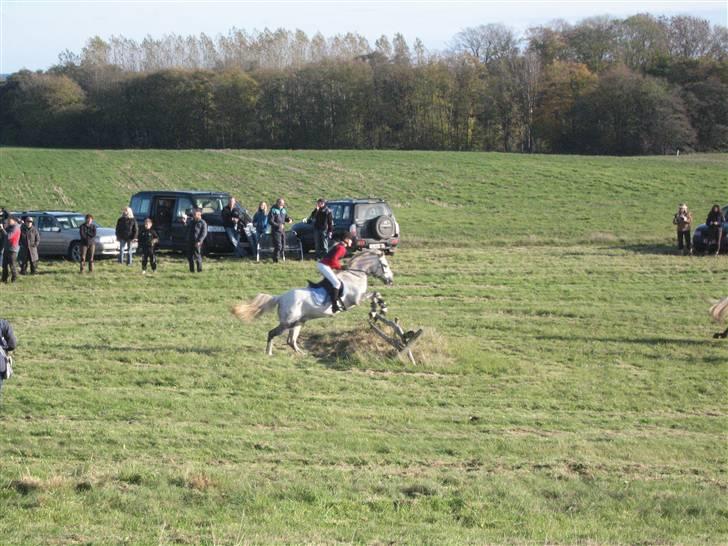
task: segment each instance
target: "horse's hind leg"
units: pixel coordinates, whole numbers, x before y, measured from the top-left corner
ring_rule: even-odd
[[[301,330],[303,323],[299,322],[291,328],[289,334],[288,339],[288,343],[293,349],[297,354],[301,354],[304,352],[297,346],[297,340]]]
[[[269,331],[268,336],[266,351],[267,355],[270,356],[272,355],[273,339],[274,338],[280,335],[289,328],[287,325],[280,324]]]

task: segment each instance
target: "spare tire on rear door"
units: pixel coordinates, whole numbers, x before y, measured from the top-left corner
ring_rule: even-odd
[[[383,215],[376,218],[373,222],[374,231],[378,238],[382,239],[386,239],[390,238],[394,235],[395,231],[395,227],[394,222],[392,218],[388,216]]]

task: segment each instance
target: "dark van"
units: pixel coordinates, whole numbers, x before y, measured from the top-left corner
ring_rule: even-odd
[[[184,214],[191,218],[193,209],[198,208],[202,210],[202,215],[208,226],[208,235],[204,244],[204,252],[228,253],[234,250],[225,233],[222,217],[222,210],[228,203],[230,196],[227,192],[203,191],[165,191],[145,191],[134,194],[131,198],[130,205],[141,228],[145,218],[151,217],[160,239],[159,249],[186,250],[186,226],[183,220]],[[244,208],[236,203],[237,208],[242,212],[242,217],[247,224],[252,220]],[[245,248],[250,246],[248,241],[244,240],[240,244]]]

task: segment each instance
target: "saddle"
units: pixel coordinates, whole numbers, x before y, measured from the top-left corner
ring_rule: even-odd
[[[321,288],[325,289],[332,304],[332,309],[334,313],[340,310],[346,310],[343,304],[342,300],[345,290],[345,286],[343,282],[338,292],[333,286],[328,279],[324,278],[317,282],[308,281],[308,288],[315,289]]]

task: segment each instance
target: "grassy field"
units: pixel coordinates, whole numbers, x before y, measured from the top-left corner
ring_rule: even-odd
[[[728,341],[714,340],[707,312],[709,299],[728,294],[728,256],[684,258],[673,251],[672,215],[678,202],[687,201],[701,221],[712,203],[728,198],[728,154],[671,158],[592,158],[463,153],[312,151],[76,151],[0,149],[0,203],[13,208],[65,208],[94,213],[102,224],[112,224],[133,191],[155,187],[232,190],[247,206],[283,194],[296,218],[307,215],[316,196],[377,195],[394,204],[404,234],[402,248],[392,260],[396,286],[380,288],[406,327],[424,326],[416,368],[387,356],[367,334],[365,308],[304,327],[301,337],[307,356],[295,356],[279,342],[272,358],[264,356],[265,333],[275,322],[273,315],[249,326],[232,319],[230,305],[261,292],[278,293],[315,276],[312,261],[275,264],[208,258],[203,275],[190,275],[179,256],[163,255],[155,277],[103,260],[93,276],[79,276],[71,262],[42,263],[42,275],[0,287],[5,316],[12,319],[19,337],[15,378],[3,386],[0,414],[0,544],[243,544],[251,543],[508,544],[725,544],[728,540]]]

